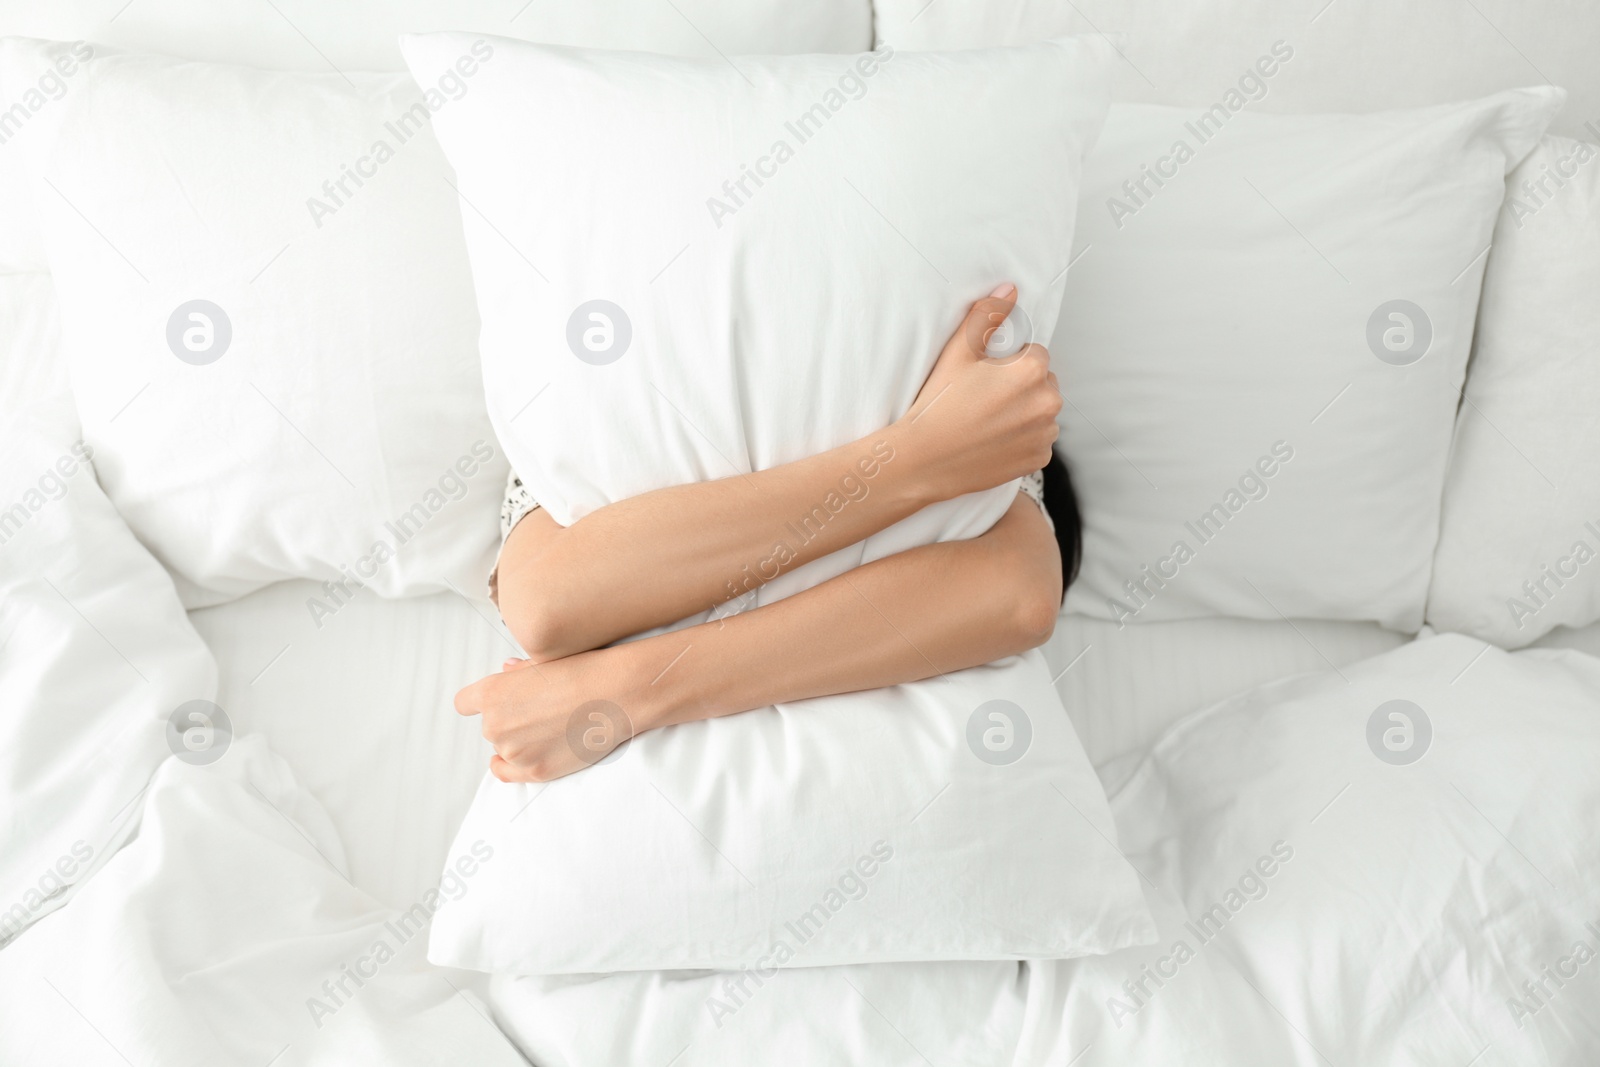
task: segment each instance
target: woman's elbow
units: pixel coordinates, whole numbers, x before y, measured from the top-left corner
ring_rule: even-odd
[[[561,607],[559,600],[551,591],[543,589],[535,582],[523,581],[510,584],[502,583],[499,599],[501,617],[512,637],[528,657],[536,662],[546,662],[584,651],[574,645],[574,627],[571,615]]]
[[[1019,654],[1045,644],[1053,634],[1060,608],[1061,592],[1059,573],[1052,567],[1042,566],[1040,561],[1028,552],[1008,551],[994,554],[990,560],[992,568],[986,582],[992,594],[991,606],[998,625],[1006,634],[1006,644],[1010,654]]]
[[[1035,580],[1019,589],[1012,606],[1012,620],[1019,652],[1033,649],[1046,643],[1053,634],[1060,610],[1060,589],[1058,584]]]

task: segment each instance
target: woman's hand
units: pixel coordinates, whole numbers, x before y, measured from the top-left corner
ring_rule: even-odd
[[[488,769],[503,782],[545,782],[594,765],[647,724],[633,720],[644,716],[642,695],[649,681],[641,678],[636,650],[624,645],[542,663],[524,659],[507,659],[501,671],[460,690],[455,699],[456,710],[463,715],[481,715],[482,734],[496,749]]]
[[[594,764],[630,737],[645,730],[821,696],[891,686],[983,664],[1033,648],[1049,638],[1058,613],[1062,578],[1060,558],[1049,525],[1034,502],[1020,495],[993,529],[973,539],[925,545],[872,562],[769,605],[721,620],[552,661],[510,660],[503,671],[464,688],[455,699],[459,713],[482,716],[482,733],[496,748],[489,769],[501,781],[549,781]]]
[[[1010,358],[986,359],[983,346],[1015,306],[1016,288],[1008,283],[975,305],[941,353],[911,409],[892,427],[906,454],[934,480],[933,496],[942,500],[986,489],[1039,470],[1047,464],[1059,432],[1055,419],[1062,406],[1057,378],[1051,371],[1045,347],[1031,343]]]
[[[532,512],[514,527],[500,553],[498,606],[515,639],[534,661],[559,660],[686,617],[755,590],[778,575],[856,543],[934,503],[1001,484],[1044,467],[1057,432],[1054,419],[1061,403],[1044,349],[1035,345],[1004,361],[983,358],[984,340],[1014,307],[1015,287],[1004,286],[972,308],[963,326],[947,344],[910,412],[888,428],[812,457],[749,474],[657,490],[605,506],[563,529],[543,509]]]

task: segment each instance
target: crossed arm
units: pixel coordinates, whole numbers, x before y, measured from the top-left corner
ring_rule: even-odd
[[[516,524],[501,553],[499,581],[501,615],[529,657],[460,691],[457,711],[483,716],[483,732],[496,748],[490,770],[505,781],[543,781],[579,770],[588,762],[567,744],[568,719],[581,704],[604,699],[623,711],[622,735],[799,699],[894,685],[985,663],[1040,645],[1052,632],[1061,593],[1060,559],[1049,525],[1033,502],[1020,496],[996,525],[978,538],[921,546],[863,566],[770,605],[669,633],[613,645],[622,637],[681,619],[745,592],[752,585],[866,538],[934,502],[985,489],[1039,469],[1049,460],[1060,399],[1045,351],[1035,345],[1007,361],[985,360],[966,338],[984,336],[1008,314],[1016,291],[1006,286],[978,305],[946,347],[910,413],[881,432],[804,460],[744,476],[660,490],[600,509],[564,529],[538,509]],[[848,502],[811,536],[775,559],[772,550],[786,524],[843,485],[851,486]]]

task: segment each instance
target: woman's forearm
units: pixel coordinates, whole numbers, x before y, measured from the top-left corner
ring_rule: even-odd
[[[867,564],[778,602],[711,623],[547,662],[518,661],[460,691],[455,701],[459,713],[482,716],[484,736],[496,747],[490,771],[505,781],[545,781],[583,769],[632,733],[819,696],[891,686],[970,667],[1021,652],[1045,641],[1053,629],[1061,593],[1060,557],[1048,524],[1033,501],[1020,497],[992,530],[974,539],[924,546]],[[574,717],[608,705],[622,710],[624,722],[608,711],[602,745],[581,752],[572,745]]]
[[[609,505],[562,529],[543,511],[532,512],[508,536],[499,564],[499,606],[510,630],[534,660],[551,660],[605,645],[621,637],[689,616],[755,589],[782,573],[859,541],[912,514],[936,499],[895,426],[881,432],[807,459],[742,476],[663,489]]]
[[[685,618],[760,587],[780,574],[856,543],[934,502],[989,488],[1039,469],[1049,458],[1061,401],[1046,352],[1035,344],[1002,361],[984,358],[984,340],[1014,307],[1015,289],[1007,284],[976,304],[942,351],[909,412],[883,431],[804,460],[737,477],[665,489],[604,507],[563,529],[541,510],[530,513],[509,535],[500,558],[499,603],[502,615],[520,644],[537,662],[559,659]]]
[[[1050,637],[1059,607],[1062,571],[1053,536],[1034,502],[1020,496],[996,528],[977,539],[923,546],[866,565],[773,604],[717,622],[662,636],[609,651],[630,653],[661,667],[639,702],[645,728],[741,712],[771,704],[896,685],[983,664],[1036,647]]]

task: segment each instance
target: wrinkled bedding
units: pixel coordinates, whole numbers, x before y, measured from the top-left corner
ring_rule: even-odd
[[[1581,1064],[1600,1054],[1600,973],[1586,966],[1519,1029],[1507,1010],[1524,973],[1536,978],[1544,952],[1553,968],[1570,958],[1574,938],[1600,944],[1575,918],[1585,906],[1600,920],[1596,890],[1564,882],[1559,914],[1542,889],[1524,891],[1514,923],[1461,942],[1443,971],[1415,984],[1350,986],[1350,1001],[1313,1012],[1314,1002],[1284,980],[1297,959],[1282,937],[1297,931],[1314,941],[1318,974],[1406,974],[1408,938],[1375,946],[1340,943],[1341,930],[1370,919],[1353,896],[1286,893],[1296,865],[1286,863],[1265,900],[1297,903],[1287,928],[1263,921],[1271,916],[1253,899],[1228,935],[1205,944],[1192,931],[1234,872],[1226,838],[1174,849],[1217,802],[1195,795],[1180,803],[1175,782],[1220,796],[1253,789],[1257,809],[1292,811],[1304,829],[1322,835],[1340,825],[1309,803],[1349,766],[1369,775],[1357,809],[1374,817],[1386,807],[1416,802],[1359,739],[1342,751],[1323,732],[1277,733],[1277,748],[1207,745],[1215,722],[1279,722],[1300,691],[1270,690],[1184,718],[1140,751],[1106,764],[1128,783],[1112,790],[1118,831],[1161,931],[1158,945],[1071,962],[886,964],[787,970],[773,976],[700,972],[492,979],[427,964],[420,939],[401,935],[423,920],[435,895],[459,890],[435,882],[485,758],[481,738],[448,711],[452,689],[494,665],[506,647],[491,613],[451,595],[396,602],[357,598],[329,626],[314,628],[303,604],[309,583],[286,583],[234,604],[192,613],[199,632],[218,654],[221,702],[237,709],[235,748],[214,765],[162,764],[145,799],[136,837],[86,886],[0,953],[0,1063],[674,1063],[675,1067],[781,1061],[798,1064],[1214,1064],[1219,1066],[1379,1062],[1332,1040],[1318,1026],[1381,1034],[1450,1000],[1452,1016],[1501,1013],[1485,1022],[1481,1064]],[[1351,642],[1319,685],[1340,686],[1341,671],[1375,684],[1500,658],[1515,662],[1527,708],[1574,716],[1562,735],[1518,733],[1517,707],[1506,707],[1502,726],[1523,752],[1585,750],[1600,765],[1593,731],[1539,688],[1591,685],[1600,709],[1600,663],[1578,652],[1534,651],[1509,656],[1457,637],[1426,639],[1364,660]],[[1383,867],[1363,875],[1400,888],[1433,886],[1457,867],[1501,870],[1513,851],[1468,855],[1439,849],[1412,868],[1379,850]],[[1500,804],[1532,797],[1542,785],[1539,759],[1520,759],[1501,768]],[[1572,817],[1590,793],[1553,781],[1537,809],[1548,822]],[[1457,1048],[1387,1050],[1391,1063],[1453,1063]],[[1260,671],[1281,668],[1283,652],[1235,635],[1239,657],[1261,659]],[[1264,753],[1310,765],[1305,775],[1287,776],[1259,765]],[[1365,717],[1366,693],[1354,693],[1346,716]],[[1195,951],[1177,966],[1172,948],[1186,940]],[[1199,770],[1181,754],[1199,750],[1210,763]],[[1242,812],[1215,824],[1256,827]],[[1594,858],[1573,843],[1569,863]],[[1511,958],[1523,945],[1535,965]]]

